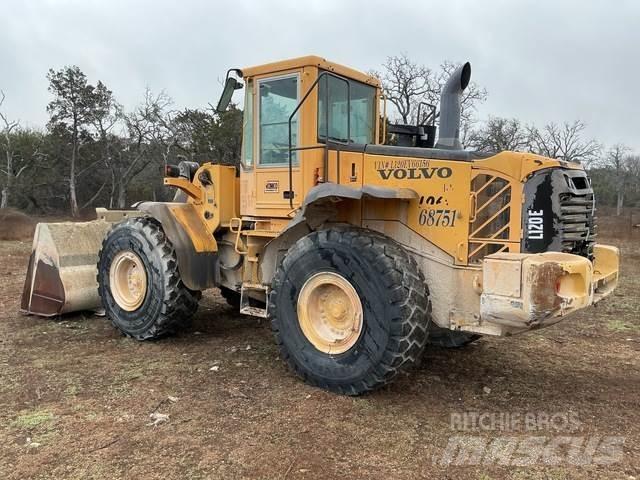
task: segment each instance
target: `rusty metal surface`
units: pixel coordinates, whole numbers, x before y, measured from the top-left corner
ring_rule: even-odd
[[[43,316],[54,316],[61,313],[65,300],[64,288],[60,279],[60,274],[58,269],[54,266],[39,260],[35,266],[35,274],[34,271],[34,251],[29,258],[29,264],[21,302],[21,311],[24,313],[35,314]]]
[[[516,333],[552,324],[573,313],[594,303],[597,299],[594,293],[597,282],[593,263],[582,256],[557,252],[548,252],[537,254],[514,254],[504,253],[491,255],[485,258],[483,270],[483,292],[481,298],[481,315],[482,321],[502,326],[506,333]],[[518,275],[521,279],[520,295],[505,295],[513,291],[510,285]],[[519,275],[512,274],[519,268]]]
[[[533,323],[539,319],[543,319],[552,314],[559,309],[564,300],[556,293],[556,283],[560,277],[564,274],[564,269],[561,264],[553,262],[542,263],[538,268],[529,270],[526,281],[528,284],[529,300],[531,319],[528,323]]]

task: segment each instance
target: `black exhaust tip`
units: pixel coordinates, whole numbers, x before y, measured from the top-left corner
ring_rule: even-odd
[[[470,81],[471,75],[471,66],[470,62],[466,62],[463,66],[460,78],[460,86],[461,90],[462,90],[466,89]]]

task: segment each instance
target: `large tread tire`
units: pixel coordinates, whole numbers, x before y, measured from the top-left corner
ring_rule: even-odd
[[[115,327],[125,335],[140,340],[156,339],[173,333],[179,328],[188,325],[198,306],[201,292],[188,289],[181,280],[174,248],[157,220],[150,217],[129,218],[115,225],[105,237],[99,255],[97,280],[101,299],[107,315]],[[112,261],[117,254],[124,250],[132,251],[142,260],[147,278],[147,288],[144,301],[138,309],[131,311],[123,310],[114,299],[109,282],[109,272]]]
[[[432,323],[430,328],[428,342],[431,345],[449,349],[456,348],[461,348],[479,339],[481,335],[460,331],[456,331],[439,327]]]
[[[302,238],[291,247],[278,268],[273,279],[269,312],[272,319],[272,329],[282,357],[296,374],[308,383],[340,394],[357,395],[377,389],[389,383],[400,373],[420,361],[427,339],[431,313],[429,291],[423,275],[412,256],[395,241],[379,233],[355,227],[333,227],[326,230],[316,231]],[[331,355],[316,349],[303,333],[297,318],[297,302],[301,287],[314,274],[328,271],[338,273],[349,281],[359,295],[363,309],[363,324],[361,333],[354,345],[344,353]]]

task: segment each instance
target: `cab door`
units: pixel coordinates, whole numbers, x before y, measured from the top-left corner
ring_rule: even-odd
[[[289,177],[289,117],[298,104],[300,97],[300,72],[296,72],[256,79],[256,166],[255,173],[256,215],[261,216],[285,217],[291,211]],[[300,182],[299,167],[300,152],[293,151],[292,155],[293,173],[293,183],[290,189],[298,195],[302,192],[297,186]],[[297,113],[291,123],[292,146],[297,146],[300,135],[300,124]],[[295,198],[297,205],[300,198]]]

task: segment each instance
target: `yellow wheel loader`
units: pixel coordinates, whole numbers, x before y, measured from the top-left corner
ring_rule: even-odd
[[[457,68],[443,89],[437,133],[434,106],[420,125],[387,125],[385,97],[378,79],[318,57],[311,56],[229,71],[218,109],[226,108],[235,89],[244,88],[243,143],[239,169],[213,163],[167,166],[164,184],[178,189],[173,203],[143,202],[128,211],[99,211],[99,220],[83,224],[43,224],[38,227],[21,307],[28,314],[55,315],[80,309],[101,308],[122,333],[141,340],[154,339],[182,327],[196,311],[201,291],[215,287],[240,313],[270,318],[275,339],[286,362],[306,382],[336,392],[353,395],[380,388],[417,361],[429,340],[444,347],[460,347],[482,335],[507,336],[547,326],[610,295],[618,281],[619,250],[596,242],[594,193],[582,165],[527,153],[503,152],[488,154],[463,150],[459,138],[460,98],[470,79],[470,64]],[[383,144],[390,135],[395,145]]]

